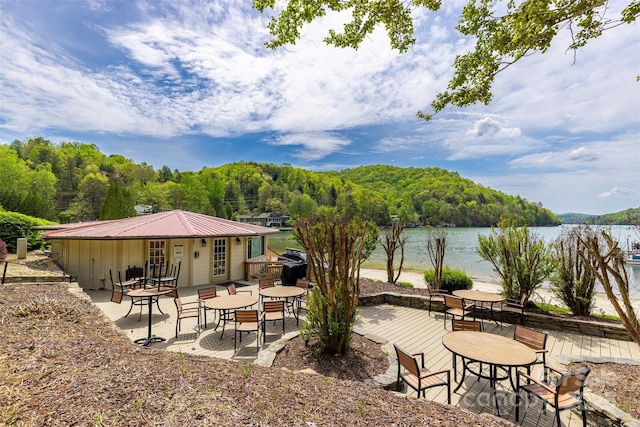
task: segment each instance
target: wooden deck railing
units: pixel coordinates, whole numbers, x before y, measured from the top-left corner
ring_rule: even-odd
[[[246,280],[265,278],[270,278],[279,279],[281,276],[284,263],[283,261],[245,261],[245,270],[244,275]]]

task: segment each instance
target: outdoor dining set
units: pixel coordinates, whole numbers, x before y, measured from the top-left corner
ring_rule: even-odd
[[[442,345],[452,354],[453,378],[457,384],[452,393],[456,393],[464,384],[467,374],[487,380],[492,391],[496,415],[501,416],[497,393],[497,383],[508,380],[515,393],[515,417],[518,422],[522,393],[542,400],[544,409],[548,405],[555,409],[555,419],[560,427],[560,411],[577,407],[581,410],[583,425],[587,425],[586,407],[582,392],[590,369],[586,367],[569,372],[562,372],[548,365],[546,358],[547,333],[521,325],[515,325],[513,337],[507,337],[484,331],[483,321],[476,319],[476,314],[486,314],[498,324],[494,316],[494,304],[504,301],[501,295],[487,292],[466,290],[456,291],[452,294],[435,294],[443,298],[445,308],[444,317],[445,330],[447,326],[447,319],[451,317],[451,331],[442,337]],[[451,373],[449,369],[430,371],[425,364],[424,352],[410,353],[394,344],[398,362],[397,387],[404,383],[416,391],[419,396],[426,397],[426,390],[435,387],[447,387],[447,399],[450,404],[452,390]],[[542,364],[543,371],[542,380],[531,375],[532,366]],[[458,360],[462,365],[458,376]]]
[[[465,386],[468,376],[487,381],[492,394],[494,413],[500,417],[500,410],[497,387],[505,381],[515,393],[515,417],[518,422],[522,395],[540,399],[544,406],[554,408],[556,421],[560,426],[560,411],[576,407],[580,409],[584,426],[587,419],[583,391],[589,371],[588,367],[568,372],[560,372],[547,364],[547,333],[524,326],[524,316],[518,316],[513,335],[508,337],[485,331],[483,320],[489,319],[502,329],[505,320],[498,321],[497,313],[509,312],[520,315],[522,307],[521,301],[507,301],[499,294],[473,290],[458,290],[451,294],[432,292],[429,302],[440,301],[444,307],[444,328],[447,332],[442,336],[441,345],[451,353],[453,376],[450,369],[430,370],[425,356],[427,352],[410,353],[394,343],[397,360],[397,388],[403,383],[417,392],[418,397],[426,397],[426,390],[436,387],[447,387],[447,401],[451,404],[451,395]],[[234,355],[244,334],[255,334],[256,350],[267,340],[267,324],[281,322],[283,335],[287,316],[299,323],[300,313],[306,309],[306,296],[312,283],[305,279],[297,279],[295,285],[276,284],[274,278],[259,279],[257,294],[240,283],[226,283],[198,288],[196,294],[184,302],[178,295],[178,279],[180,264],[174,267],[165,266],[163,275],[155,268],[130,267],[125,273],[124,281],[117,272],[118,281],[113,281],[111,301],[120,303],[124,296],[130,297],[131,306],[125,317],[130,314],[134,306],[141,306],[140,321],[143,305],[148,306],[149,318],[147,335],[133,341],[144,346],[167,339],[152,334],[152,318],[154,304],[162,314],[158,301],[160,296],[173,297],[177,312],[175,328],[176,340],[180,331],[182,321],[189,319],[195,321],[196,334],[211,327],[214,332],[219,331],[219,340],[223,339],[227,324],[234,324]],[[537,379],[532,373],[532,367],[542,365],[542,374]]]
[[[242,290],[243,285],[232,283],[225,284],[222,291],[216,285],[197,289],[197,299],[184,302],[178,294],[178,279],[180,264],[174,267],[167,266],[163,268],[158,266],[130,267],[126,270],[124,281],[118,271],[116,282],[112,271],[109,272],[112,285],[111,302],[121,303],[124,296],[129,297],[131,305],[124,317],[128,316],[134,306],[140,306],[139,321],[142,316],[142,306],[148,306],[148,323],[147,336],[133,341],[146,347],[155,342],[166,341],[166,339],[152,334],[153,305],[163,314],[159,302],[159,296],[173,297],[176,308],[176,317],[175,336],[177,340],[183,320],[192,319],[196,321],[195,329],[198,334],[209,326],[207,312],[213,312],[213,331],[221,330],[220,339],[223,338],[227,323],[234,323],[234,354],[237,348],[238,337],[241,343],[243,333],[256,332],[256,344],[258,352],[260,345],[259,333],[262,333],[262,342],[266,342],[266,323],[281,321],[283,334],[285,330],[285,314],[290,312],[298,325],[300,312],[306,309],[305,297],[311,285],[309,280],[299,278],[293,286],[276,285],[275,279],[259,279],[259,295],[253,295],[253,290]],[[150,276],[145,273],[151,271]]]

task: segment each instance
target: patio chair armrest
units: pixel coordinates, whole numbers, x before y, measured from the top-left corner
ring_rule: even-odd
[[[546,390],[551,393],[555,393],[555,389],[554,389],[547,384],[538,380],[525,372],[519,371],[517,372],[518,376],[522,376],[542,387]]]
[[[549,365],[544,365],[544,369],[547,369],[554,372],[559,375],[565,374],[564,373],[564,372]]]
[[[435,371],[431,371],[425,374],[426,375],[421,375],[421,378],[424,378],[432,376],[441,374],[445,374],[450,375],[450,369],[440,369],[442,370]]]
[[[520,300],[514,299],[505,299],[503,302],[504,305],[511,306],[518,308],[524,308],[524,306]]]

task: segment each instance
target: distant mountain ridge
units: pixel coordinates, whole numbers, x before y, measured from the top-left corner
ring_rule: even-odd
[[[600,215],[595,215],[579,213],[573,213],[555,214],[564,224],[581,224],[604,225],[636,225],[640,224],[640,207],[638,208],[631,208],[619,212]]]

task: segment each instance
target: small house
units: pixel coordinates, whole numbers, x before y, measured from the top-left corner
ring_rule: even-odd
[[[176,265],[180,263],[179,287],[193,286],[245,279],[245,262],[267,261],[267,235],[279,232],[275,229],[179,210],[157,213],[115,220],[75,224],[65,224],[42,234],[43,239],[51,243],[51,257],[67,273],[75,276],[83,289],[98,289],[110,287],[109,271],[111,270],[116,281],[118,270],[123,274],[128,267],[151,265]]]

